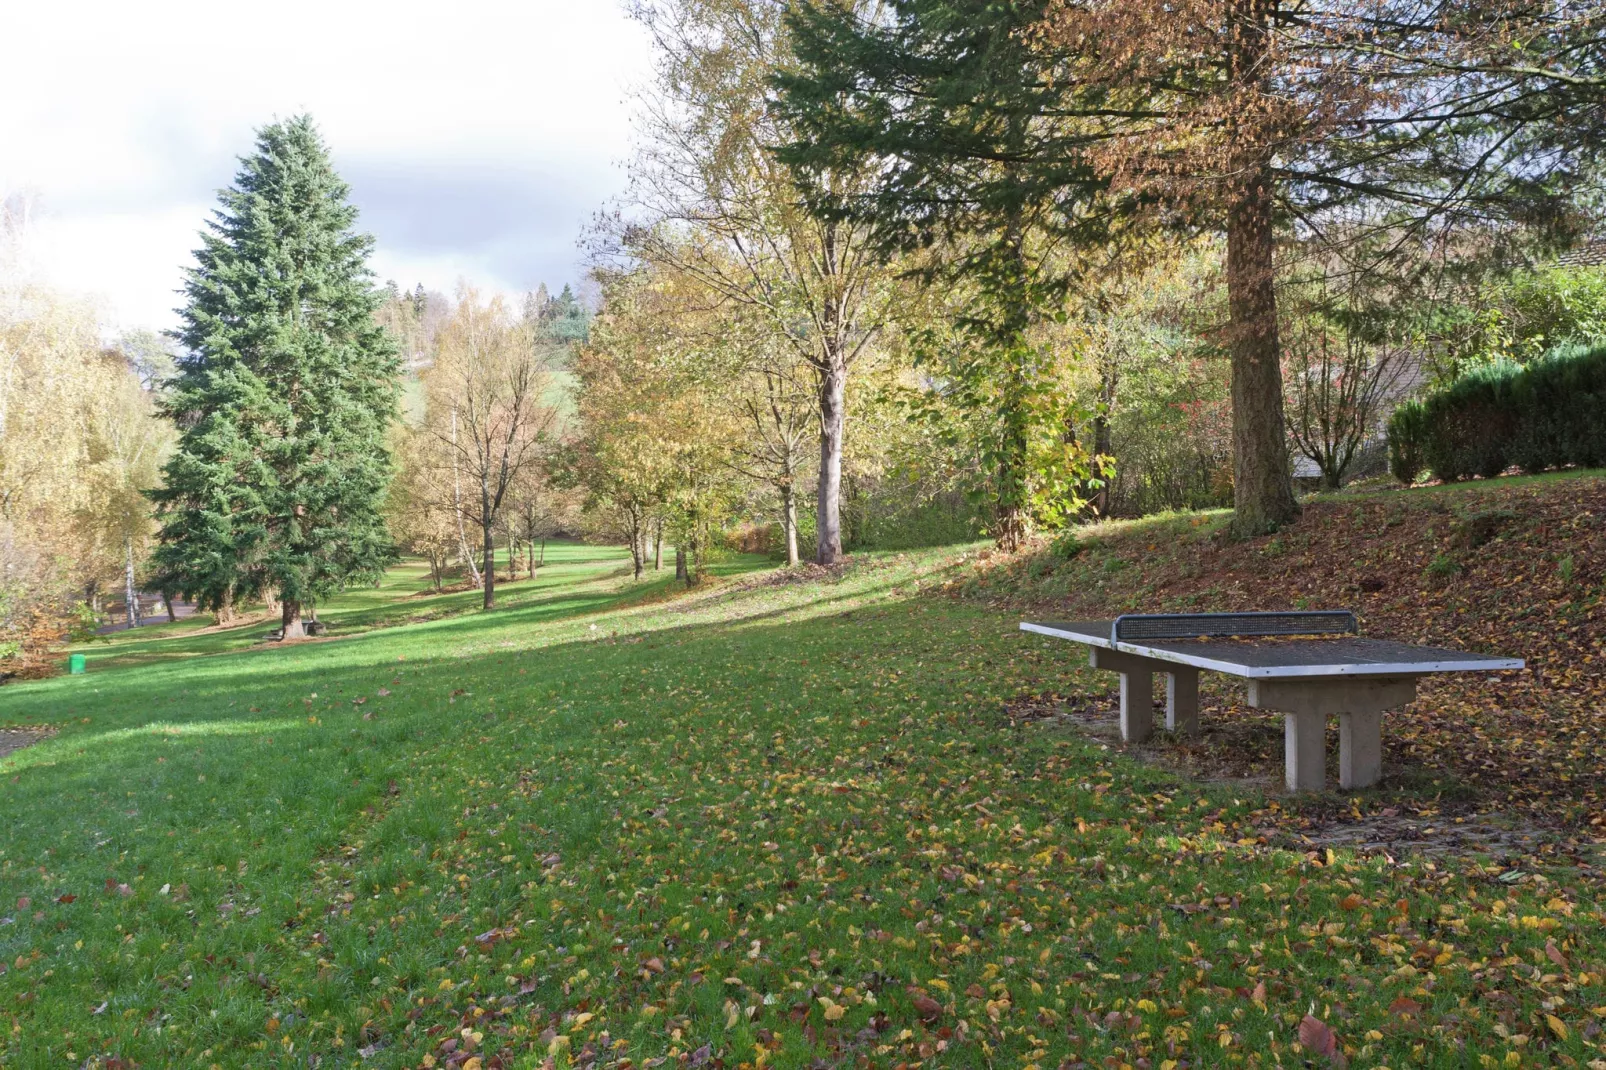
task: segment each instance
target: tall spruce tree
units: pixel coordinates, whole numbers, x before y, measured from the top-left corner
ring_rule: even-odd
[[[393,344],[373,317],[380,298],[366,264],[373,238],[354,230],[357,213],[310,116],[301,116],[263,128],[231,187],[225,190],[187,277],[181,329],[174,334],[186,350],[166,408],[180,428],[179,446],[166,467],[165,488],[153,494],[162,524],[156,562],[166,582],[211,609],[259,596],[279,597],[286,639],[303,634],[301,610],[349,584],[374,581],[397,557],[381,513],[392,468],[385,437],[399,394],[399,365]]]

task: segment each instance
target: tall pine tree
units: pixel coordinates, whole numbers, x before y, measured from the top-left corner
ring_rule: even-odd
[[[187,277],[179,340],[186,352],[166,407],[182,431],[178,448],[166,467],[164,489],[153,494],[162,524],[157,564],[170,585],[214,610],[260,595],[281,599],[285,638],[302,635],[301,609],[350,584],[373,581],[397,557],[380,511],[392,469],[385,438],[400,392],[395,348],[373,317],[380,298],[366,263],[373,239],[354,230],[357,213],[310,116],[265,126],[231,187],[225,190]]]

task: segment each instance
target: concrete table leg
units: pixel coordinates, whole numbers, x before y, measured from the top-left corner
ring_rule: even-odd
[[[1251,707],[1280,710],[1286,714],[1285,751],[1288,787],[1293,791],[1320,790],[1324,787],[1324,736],[1326,715],[1339,715],[1341,728],[1340,781],[1344,788],[1368,787],[1379,781],[1381,769],[1381,713],[1409,704],[1416,696],[1416,678],[1410,677],[1357,679],[1352,677],[1297,680],[1251,680],[1248,695]]]
[[[1379,781],[1381,772],[1381,711],[1340,713],[1340,787],[1346,789],[1371,787]]]
[[[1322,791],[1325,787],[1325,717],[1319,713],[1286,713],[1285,718],[1285,772],[1287,788],[1291,791]]]
[[[1168,730],[1196,736],[1199,731],[1199,708],[1198,687],[1199,675],[1196,669],[1172,667],[1167,674],[1166,726]]]
[[[1102,648],[1090,648],[1088,661],[1092,667],[1120,673],[1120,725],[1123,742],[1144,742],[1153,734],[1153,674],[1157,672],[1170,672],[1174,667],[1171,663],[1131,655]]]
[[[1151,737],[1153,725],[1153,677],[1148,671],[1127,671],[1120,674],[1120,724],[1122,739],[1126,742],[1142,742]]]

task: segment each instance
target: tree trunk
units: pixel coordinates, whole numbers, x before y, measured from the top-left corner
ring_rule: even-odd
[[[496,576],[494,556],[495,552],[494,533],[491,524],[487,521],[482,524],[483,554],[483,566],[481,570],[483,585],[483,608],[487,610],[494,609]]]
[[[127,615],[127,627],[131,629],[140,625],[137,596],[135,589],[135,572],[131,537],[125,537],[125,607]]]
[[[172,603],[172,593],[163,589],[161,593],[162,600],[170,623],[175,623],[178,619]]]
[[[544,554],[546,542],[545,537],[541,541],[539,559],[537,564],[537,568],[544,567]]]
[[[457,419],[457,410],[454,404],[451,414],[450,439],[453,450],[453,499],[459,537],[459,548],[462,559],[470,571],[473,582],[479,586],[481,578],[476,567],[473,555],[466,540],[466,529],[462,505],[460,470],[457,449],[458,434]]]
[[[820,375],[820,464],[817,495],[817,562],[823,565],[835,564],[842,555],[841,508],[841,486],[845,425],[845,391],[846,367],[834,357]]]
[[[1018,418],[1019,408],[1012,408],[1000,453],[997,476],[997,494],[994,525],[995,544],[1004,553],[1014,553],[1020,549],[1027,535],[1026,495],[1028,474],[1026,470],[1028,461],[1025,429]]]
[[[517,580],[517,555],[515,539],[510,529],[508,536],[508,547],[509,569],[508,578],[510,583]]]
[[[303,638],[305,633],[300,614],[300,602],[287,598],[282,600],[281,609],[281,618],[282,624],[281,639]]]
[[[685,548],[678,541],[675,547],[675,580],[689,582],[689,573]]]
[[[1093,451],[1096,457],[1113,457],[1112,435],[1110,417],[1113,411],[1118,375],[1117,371],[1112,367],[1101,370],[1100,383],[1100,410],[1093,416]],[[1094,488],[1091,504],[1096,516],[1108,516],[1111,500],[1111,482],[1115,473],[1115,463],[1094,460],[1091,474],[1102,484]]]
[[[1274,201],[1268,164],[1262,159],[1249,166],[1249,174],[1229,195],[1227,218],[1227,276],[1229,296],[1233,418],[1235,534],[1245,537],[1271,532],[1299,513],[1291,485],[1286,444],[1275,287]]]
[[[785,545],[787,567],[794,567],[799,563],[796,490],[789,476],[781,486],[783,534]]]
[[[653,567],[654,571],[660,571],[662,566],[663,526],[661,518],[654,527],[654,544]]]
[[[226,627],[234,624],[236,620],[234,609],[232,586],[225,589],[221,600],[215,614],[215,620],[217,625]]]

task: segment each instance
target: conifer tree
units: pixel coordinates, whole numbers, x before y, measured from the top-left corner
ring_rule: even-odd
[[[302,635],[301,609],[350,584],[374,580],[397,557],[381,513],[392,468],[385,437],[399,394],[399,365],[393,344],[373,317],[380,298],[366,263],[373,239],[354,230],[357,213],[311,118],[303,116],[264,127],[232,186],[225,190],[187,277],[178,338],[186,352],[165,407],[181,429],[178,448],[166,467],[165,489],[153,493],[162,523],[157,565],[164,580],[211,609],[263,595],[281,600],[285,638]]]
[[[779,155],[803,175],[861,166],[879,177],[873,189],[855,198],[804,188],[814,209],[860,221],[902,245],[980,236],[1017,204],[1036,210],[1036,227],[1060,242],[1104,242],[1106,225],[1159,223],[1182,232],[1218,232],[1225,240],[1228,320],[1219,331],[1233,374],[1235,531],[1260,535],[1293,518],[1298,508],[1290,486],[1283,406],[1277,296],[1280,250],[1294,242],[1346,256],[1345,271],[1362,276],[1386,273],[1404,248],[1430,246],[1435,257],[1486,256],[1519,237],[1566,241],[1596,190],[1606,89],[1606,22],[1595,5],[1558,0],[1362,0],[894,0],[873,6],[801,1],[786,8],[796,67],[775,73],[778,109],[796,135]]]

